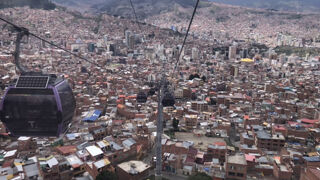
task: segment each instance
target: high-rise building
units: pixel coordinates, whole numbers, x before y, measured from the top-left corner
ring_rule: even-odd
[[[129,48],[129,40],[130,36],[132,33],[128,30],[126,30],[125,33],[125,38],[126,44]]]
[[[233,77],[237,77],[239,72],[239,68],[236,66],[232,66],[230,69],[230,75],[235,76]]]
[[[199,59],[199,50],[196,48],[192,48],[192,59],[195,60]]]
[[[110,44],[109,47],[109,51],[113,52],[112,56],[113,55],[114,56],[118,56],[119,54],[119,49],[118,49],[116,44]]]
[[[172,54],[173,59],[178,59],[179,53],[179,49],[180,48],[177,47],[173,48],[173,52],[172,50],[173,56]]]
[[[244,48],[246,49],[242,49],[242,51],[240,51],[240,54],[241,58],[248,58],[248,49]]]
[[[236,58],[236,54],[237,48],[236,46],[230,46],[229,49],[229,57],[228,55],[229,59],[235,59]]]
[[[128,45],[129,49],[134,49],[135,41],[135,35],[130,35]]]
[[[279,59],[279,60],[281,63],[285,63],[287,58],[286,59],[286,54],[280,54]]]
[[[95,48],[95,47],[94,43],[89,43],[88,46],[88,51],[90,52],[94,52]]]

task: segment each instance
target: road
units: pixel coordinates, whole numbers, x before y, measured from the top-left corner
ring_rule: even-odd
[[[171,173],[163,172],[162,173],[162,177],[163,177],[170,180],[185,180],[189,177],[187,176],[185,176]],[[154,170],[151,170],[149,173],[149,175],[153,175],[155,174]]]

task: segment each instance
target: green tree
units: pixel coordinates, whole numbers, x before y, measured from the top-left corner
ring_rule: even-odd
[[[112,172],[108,171],[102,171],[101,174],[100,172],[96,178],[96,180],[118,180],[118,178],[116,174]]]
[[[204,82],[206,82],[207,78],[204,74],[201,78]]]
[[[192,74],[190,75],[189,76],[189,80],[193,80],[195,78],[200,78],[199,74]]]
[[[179,122],[180,121],[175,118],[173,118],[172,127],[173,125],[174,131],[176,131],[180,128],[178,128]]]
[[[209,176],[205,173],[201,172],[202,173],[197,173],[194,175],[188,177],[188,180],[210,180],[213,178]]]

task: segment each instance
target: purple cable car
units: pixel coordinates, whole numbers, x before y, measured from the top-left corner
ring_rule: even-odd
[[[58,136],[67,130],[72,120],[76,105],[72,90],[67,81],[63,78],[59,78],[55,75],[31,74],[24,74],[14,83],[8,87],[0,104],[0,118],[12,135],[17,136]]]

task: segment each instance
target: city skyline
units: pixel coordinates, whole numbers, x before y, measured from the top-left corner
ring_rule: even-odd
[[[199,7],[178,5],[183,1],[177,0],[175,5],[163,12],[145,10],[145,18],[140,14],[148,3],[140,4],[133,0],[131,5],[129,0],[124,8],[121,3],[114,7],[122,16],[115,15],[108,11],[101,13],[79,12],[72,9],[57,6],[50,10],[43,7],[9,7],[0,9],[0,26],[2,30],[0,37],[0,120],[0,179],[86,180],[101,179],[132,179],[136,180],[153,179],[240,179],[277,179],[296,180],[319,179],[320,170],[320,50],[319,15],[239,7],[200,1]],[[22,39],[16,38],[23,34]],[[20,51],[16,49],[18,43]]]

